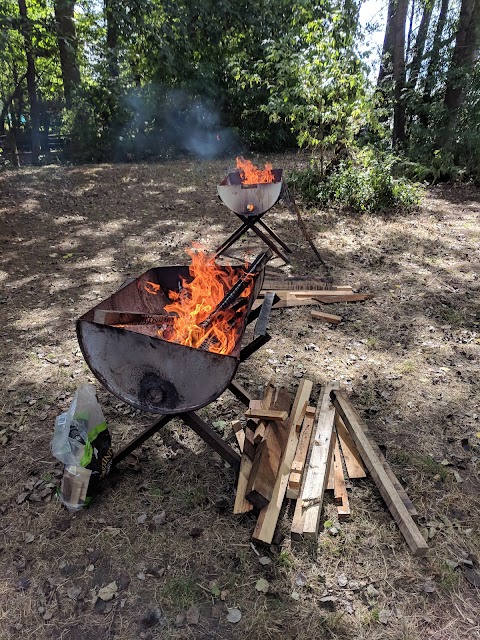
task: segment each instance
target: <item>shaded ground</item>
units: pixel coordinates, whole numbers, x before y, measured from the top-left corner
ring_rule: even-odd
[[[216,197],[216,185],[230,166],[227,161],[200,165],[186,161],[157,165],[140,165],[32,168],[0,173],[2,378],[0,439],[1,503],[0,637],[75,640],[150,638],[308,638],[434,640],[480,638],[479,593],[467,580],[472,554],[479,554],[479,334],[480,193],[466,187],[429,189],[419,213],[391,220],[307,212],[304,220],[334,272],[335,282],[374,292],[377,297],[367,303],[329,305],[325,310],[345,317],[338,327],[317,324],[306,308],[276,311],[270,323],[271,342],[240,368],[238,378],[255,396],[272,376],[293,391],[303,374],[319,383],[339,379],[368,424],[423,517],[420,524],[429,532],[431,549],[424,559],[413,558],[370,480],[355,483],[351,493],[352,521],[339,525],[337,537],[322,532],[317,549],[290,548],[288,509],[280,526],[286,537],[281,545],[260,551],[272,561],[262,566],[249,543],[254,520],[232,516],[235,476],[188,430],[175,422],[140,450],[140,470],[122,465],[110,478],[103,493],[90,509],[72,516],[50,495],[62,472],[48,449],[55,416],[68,407],[78,382],[92,378],[76,343],[74,319],[119,287],[126,277],[138,275],[153,265],[186,264],[185,247],[198,240],[213,250],[237,224]],[[265,218],[296,251],[290,273],[322,275],[292,216],[279,205]],[[96,384],[116,448],[152,420],[117,400]],[[200,414],[211,421],[226,420],[225,436],[233,442],[229,424],[244,410],[228,392]],[[117,582],[118,596],[106,605],[94,600],[99,588]],[[236,625],[226,621],[227,607],[239,607],[243,618]],[[236,253],[254,255],[259,244],[249,238]],[[270,581],[270,592],[265,595],[254,588],[260,576]],[[274,163],[287,169],[301,160],[290,155]],[[327,502],[323,519],[335,519],[335,507]],[[327,594],[336,598],[327,609],[320,599]]]

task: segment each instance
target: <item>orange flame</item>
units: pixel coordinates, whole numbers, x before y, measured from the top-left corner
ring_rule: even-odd
[[[187,250],[192,260],[188,271],[193,278],[189,283],[183,277],[181,292],[169,291],[168,296],[172,302],[164,306],[164,311],[173,314],[173,327],[169,327],[168,331],[158,330],[158,336],[172,342],[221,354],[228,354],[232,352],[237,342],[244,316],[245,307],[239,313],[229,307],[217,314],[210,325],[206,327],[201,326],[222,300],[225,295],[238,280],[242,274],[228,266],[221,268],[215,263],[214,256],[203,251],[196,251],[195,247]],[[251,283],[239,297],[244,298],[250,295],[252,285]],[[150,283],[146,283],[145,290],[150,293],[156,293],[149,287]]]
[[[252,162],[241,157],[237,157],[236,160],[237,169],[239,169],[242,183],[247,184],[255,184],[275,182],[275,177],[272,171],[272,165],[266,162],[264,170],[258,169],[253,164]]]

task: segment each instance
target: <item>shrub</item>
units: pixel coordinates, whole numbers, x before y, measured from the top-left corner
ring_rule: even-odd
[[[420,190],[417,185],[402,177],[394,178],[393,171],[395,160],[394,156],[385,154],[372,149],[364,149],[356,153],[354,157],[343,161],[330,171],[328,165],[323,177],[317,161],[312,161],[309,167],[302,171],[293,172],[290,177],[290,183],[306,204],[311,206],[318,205],[326,207],[345,208],[355,213],[383,213],[395,211],[407,212],[412,210],[419,204]]]

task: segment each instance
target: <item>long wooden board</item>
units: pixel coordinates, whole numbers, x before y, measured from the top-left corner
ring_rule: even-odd
[[[335,411],[330,399],[330,391],[339,388],[339,383],[333,382],[323,386],[318,405],[318,419],[311,444],[307,470],[302,483],[302,487],[297,502],[292,524],[291,535],[294,540],[317,537],[324,493],[328,477],[328,472],[332,456],[332,437]]]
[[[287,499],[297,499],[300,491],[301,479],[305,466],[309,448],[316,411],[315,407],[308,406],[306,410],[300,434],[299,441],[294,460],[292,464],[288,487],[286,493]]]
[[[275,530],[287,487],[292,463],[294,458],[298,443],[299,435],[296,430],[296,425],[298,421],[298,417],[304,409],[306,400],[308,402],[313,386],[312,382],[303,378],[297,392],[288,422],[288,439],[280,466],[271,501],[268,506],[261,510],[252,538],[259,541],[270,544],[272,541]]]
[[[344,520],[349,519],[351,514],[350,509],[348,495],[344,475],[343,466],[338,436],[335,441],[334,454],[334,497],[337,504],[337,512],[339,520]]]
[[[311,296],[315,301],[320,302],[326,304],[332,304],[342,302],[352,302],[365,301],[370,299],[374,297],[374,295],[369,293],[353,293],[351,294],[343,292],[336,292],[341,295],[332,296],[326,295],[330,292],[321,292],[321,294],[316,294]]]
[[[332,290],[304,289],[292,291],[292,290],[275,288],[270,291],[274,291],[278,296],[282,297],[289,294],[293,296],[293,295],[299,298],[311,298],[320,296],[325,297],[330,297],[334,298],[352,295],[368,295],[372,297],[374,295],[369,293],[361,294],[355,294],[349,290]],[[259,294],[259,298],[264,298],[267,292],[264,287]]]
[[[333,403],[354,441],[376,485],[394,518],[401,532],[414,555],[423,555],[428,551],[428,546],[397,492],[364,430],[363,422],[353,407],[344,395],[337,391],[332,391]]]
[[[346,469],[349,478],[363,478],[367,476],[363,466],[360,455],[340,416],[336,413],[335,418],[335,424],[338,437],[345,462]]]

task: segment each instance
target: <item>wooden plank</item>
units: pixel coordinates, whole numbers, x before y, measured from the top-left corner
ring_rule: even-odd
[[[333,454],[334,460],[333,466],[334,470],[334,498],[337,505],[337,515],[340,521],[344,521],[349,519],[351,515],[347,490],[345,481],[342,457],[339,444],[339,439],[337,436],[335,440],[334,456]]]
[[[241,454],[244,450],[245,436],[245,432],[242,424],[238,419],[232,423],[232,427],[234,431],[238,446]]]
[[[340,416],[336,413],[335,418],[335,424],[343,455],[347,472],[349,478],[363,478],[367,476],[363,466],[360,455]]]
[[[245,413],[247,418],[254,418],[263,419],[269,421],[281,422],[286,420],[288,417],[288,412],[270,409],[261,408],[254,408],[250,407]]]
[[[301,484],[301,478],[304,470],[312,433],[316,409],[313,407],[308,406],[305,411],[305,415],[294,460],[292,464],[290,476],[286,493],[286,497],[290,499],[297,499]]]
[[[267,505],[272,496],[282,456],[288,437],[287,422],[267,422],[263,440],[257,446],[247,485],[246,492],[247,499],[258,508],[261,509]],[[287,415],[291,405],[291,394],[284,389],[279,389],[273,401],[273,406],[285,411]]]
[[[305,401],[309,398],[314,384],[310,380],[303,379],[298,388],[294,403],[288,422],[288,438],[280,466],[271,500],[267,507],[261,510],[253,535],[253,539],[270,544],[272,541],[275,530],[287,487],[292,463],[294,458],[298,443],[299,436],[295,427],[299,412],[303,410]]]
[[[359,293],[345,294],[341,292],[337,292],[340,295],[332,296],[325,295],[329,292],[322,292],[322,295],[317,294],[310,296],[315,300],[322,303],[327,304],[332,304],[342,302],[350,302],[365,301],[373,298],[375,296],[370,293]]]
[[[245,445],[244,448],[241,459],[240,467],[234,506],[234,514],[241,514],[252,510],[253,506],[246,498],[246,493],[248,481],[253,463],[252,459],[248,453],[249,447]],[[253,439],[255,433],[247,421],[244,444],[250,444],[252,449],[254,446]]]
[[[332,436],[335,410],[330,400],[330,391],[339,388],[339,384],[334,381],[323,386],[318,405],[319,409],[318,419],[311,445],[307,469],[297,503],[292,524],[291,535],[294,540],[317,537],[324,493],[327,482],[329,469],[332,457]]]
[[[310,298],[301,299],[295,298],[293,295],[288,297],[281,297],[277,303],[273,305],[272,309],[291,308],[299,307],[304,306],[318,305],[319,304],[317,300],[309,299]]]
[[[342,321],[342,317],[336,315],[318,311],[312,310],[310,314],[313,318],[319,319],[332,324],[340,324]]]
[[[365,295],[373,297],[373,294],[369,293],[356,294],[343,290],[328,290],[306,289],[292,291],[287,289],[274,288],[270,290],[275,292],[278,296],[283,297],[289,295],[299,298],[315,298],[320,296],[322,297],[335,298],[340,297],[360,295],[364,296]],[[259,294],[259,298],[264,298],[268,290],[263,289]]]
[[[332,459],[330,464],[327,483],[326,490],[330,490],[333,491],[334,489],[334,458],[332,454]],[[332,436],[332,440],[336,438],[336,435],[335,432]]]
[[[253,399],[250,403],[250,408],[271,408],[277,391],[272,379],[265,387],[263,399],[259,401]],[[268,423],[264,420],[259,420],[254,435],[254,444],[257,445],[265,436],[265,431]]]
[[[342,393],[334,391],[332,395],[334,405],[353,439],[376,485],[394,518],[401,532],[414,555],[423,555],[428,550],[428,546],[392,483],[371,443],[364,430],[363,422],[351,404]]]

